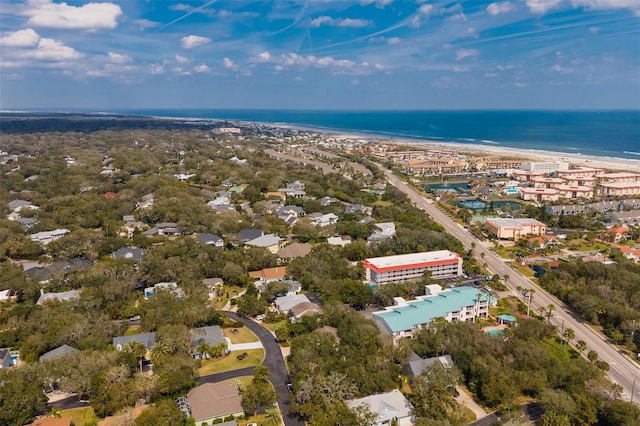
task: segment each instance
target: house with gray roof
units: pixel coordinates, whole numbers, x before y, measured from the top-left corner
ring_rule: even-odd
[[[70,355],[81,352],[77,349],[65,344],[52,350],[45,353],[38,358],[40,362],[50,361],[56,359],[62,358],[66,356]]]
[[[245,228],[236,234],[237,237],[244,242],[250,241],[255,239],[264,235],[264,231],[262,229],[246,228]]]
[[[3,348],[1,349],[0,350],[0,369],[12,367],[14,365],[13,360],[11,356],[11,350],[8,348]]]
[[[80,290],[72,290],[64,292],[60,292],[56,293],[49,292],[45,293],[41,288],[41,295],[36,303],[37,305],[41,305],[48,302],[55,301],[63,302],[78,299],[80,296]]]
[[[445,368],[450,368],[454,366],[454,363],[450,355],[446,355],[428,358],[420,358],[417,354],[413,353],[408,362],[405,363],[402,367],[402,374],[411,377],[416,377],[420,375],[428,368],[436,363],[440,363]]]
[[[125,346],[127,342],[135,340],[136,341],[143,344],[148,350],[156,341],[156,332],[150,332],[148,333],[143,333],[125,336],[117,336],[112,339],[112,344],[118,351],[122,351]]]
[[[217,247],[222,247],[224,246],[224,242],[222,238],[214,234],[206,233],[202,234],[199,234],[196,239],[196,241],[209,245],[211,245]]]
[[[395,390],[388,392],[346,401],[346,405],[352,409],[362,406],[366,407],[376,417],[372,425],[379,426],[391,425],[394,420],[398,426],[412,426],[414,423],[413,406],[399,390]]]
[[[266,234],[252,240],[245,242],[245,245],[264,248],[270,251],[271,253],[276,254],[283,246],[282,242],[282,238],[275,234]]]
[[[228,345],[227,339],[225,338],[221,328],[218,326],[208,326],[206,327],[196,328],[189,331],[192,348],[191,353],[194,358],[199,359],[204,358],[203,354],[197,350],[202,343],[206,343],[214,347],[224,343]]]
[[[136,247],[124,247],[119,249],[112,253],[112,257],[117,260],[123,259],[128,260],[141,261],[143,257],[143,249]]]

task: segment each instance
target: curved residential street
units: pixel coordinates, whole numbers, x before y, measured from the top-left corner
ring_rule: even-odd
[[[569,309],[558,299],[536,285],[518,271],[514,269],[465,229],[435,207],[432,203],[387,169],[382,168],[391,184],[406,194],[416,206],[426,211],[434,220],[445,228],[450,234],[459,239],[467,250],[472,249],[472,243],[475,243],[474,255],[485,264],[492,273],[510,277],[506,284],[515,296],[518,287],[535,291],[530,307],[538,312],[552,303],[556,308],[550,321],[558,330],[570,328],[574,330],[575,336],[574,341],[583,340],[588,344],[586,352],[593,350],[597,352],[601,360],[606,361],[610,367],[608,374],[613,381],[622,387],[623,391],[622,397],[626,400],[631,400],[635,384],[635,390],[633,400],[638,402],[640,391],[640,367],[626,356],[618,352],[618,349],[607,341],[606,337],[588,325],[581,322],[572,315]]]
[[[265,358],[262,364],[268,367],[271,373],[270,381],[273,385],[278,397],[278,402],[285,426],[304,426],[304,422],[299,419],[298,416],[290,412],[290,399],[293,394],[288,391],[287,386],[289,377],[279,344],[269,330],[251,320],[243,317],[232,311],[225,311],[226,314],[235,321],[240,321],[260,339],[265,351]],[[200,379],[205,379],[210,376],[206,376]],[[232,371],[229,374],[236,372]]]

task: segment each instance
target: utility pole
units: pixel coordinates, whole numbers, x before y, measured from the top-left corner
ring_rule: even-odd
[[[632,404],[634,400],[634,396],[635,386],[637,378],[634,378],[633,385],[632,384],[631,398],[631,402]]]

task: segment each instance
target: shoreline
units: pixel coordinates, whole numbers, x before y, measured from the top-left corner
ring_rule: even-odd
[[[516,148],[494,145],[483,145],[467,144],[453,141],[420,139],[408,139],[390,138],[384,135],[376,134],[347,132],[333,129],[322,129],[311,127],[277,123],[259,122],[263,124],[286,129],[306,131],[329,135],[345,139],[369,139],[375,143],[406,146],[423,149],[430,148],[446,149],[463,153],[476,153],[495,155],[511,155],[515,157],[523,157],[523,160],[540,161],[562,161],[567,162],[574,166],[601,168],[613,170],[635,171],[640,173],[640,160],[617,157],[601,157],[568,152]],[[245,121],[235,120],[240,123],[245,123]]]

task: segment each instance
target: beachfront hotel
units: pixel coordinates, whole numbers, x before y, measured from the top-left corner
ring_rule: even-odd
[[[392,282],[399,282],[421,278],[426,270],[431,271],[431,278],[442,278],[462,275],[462,258],[456,253],[446,250],[423,252],[410,254],[380,257],[366,259],[362,261],[366,274],[366,279],[369,285],[375,286]]]
[[[418,296],[414,301],[406,301],[402,298],[394,298],[394,306],[386,307],[383,311],[373,312],[373,320],[383,335],[393,335],[396,340],[402,337],[412,337],[414,332],[426,326],[436,318],[442,318],[448,322],[454,322],[458,321],[471,322],[477,317],[487,319],[489,306],[492,299],[489,295],[485,294],[474,288],[465,286],[443,290],[440,285],[435,284],[426,286],[427,294],[423,296]]]
[[[525,171],[536,172],[541,172],[545,174],[548,174],[556,172],[560,170],[569,170],[569,163],[565,162],[523,162],[521,166],[521,170]]]

